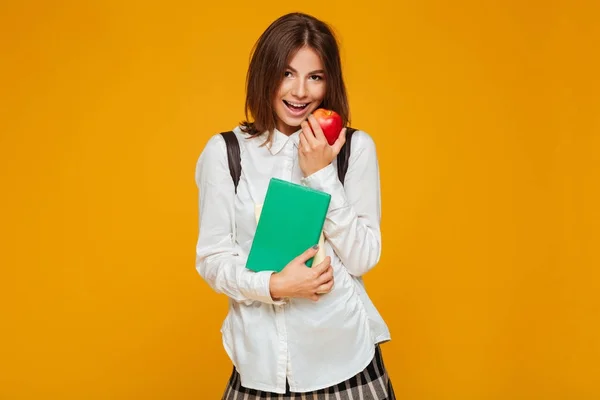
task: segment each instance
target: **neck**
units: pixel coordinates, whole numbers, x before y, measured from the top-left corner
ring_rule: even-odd
[[[277,126],[277,130],[287,136],[290,136],[296,132],[301,129],[300,126],[295,127],[293,126],[286,125],[284,126]]]

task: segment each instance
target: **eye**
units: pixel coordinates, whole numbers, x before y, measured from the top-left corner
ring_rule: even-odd
[[[292,76],[292,72],[290,71],[285,71],[284,73],[284,77],[290,77]]]
[[[310,78],[313,80],[318,81],[322,80],[323,78],[322,76],[318,75],[312,75]]]

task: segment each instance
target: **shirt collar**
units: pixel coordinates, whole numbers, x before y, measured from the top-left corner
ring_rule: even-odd
[[[299,136],[301,129],[288,136],[283,133],[277,129],[274,129],[271,143],[267,146],[270,152],[274,155],[280,152],[290,140],[297,148],[299,144]]]

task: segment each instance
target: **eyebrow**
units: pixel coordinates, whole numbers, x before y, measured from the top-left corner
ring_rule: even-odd
[[[308,73],[308,75],[320,73],[324,73],[326,72],[322,69],[318,70],[315,70]],[[292,67],[288,65],[287,68],[288,69],[295,73],[299,72],[298,71]]]

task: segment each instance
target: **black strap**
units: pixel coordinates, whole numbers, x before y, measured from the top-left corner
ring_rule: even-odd
[[[223,132],[221,134],[225,140],[227,149],[228,161],[229,168],[232,179],[234,183],[235,192],[237,193],[237,188],[241,173],[241,160],[239,143],[233,131],[229,131]]]
[[[352,136],[356,129],[348,127],[346,130],[346,142],[342,147],[337,157],[338,172],[338,176],[341,183],[344,184],[345,177],[348,167],[351,151],[351,142]]]
[[[234,185],[236,193],[241,173],[241,160],[239,143],[234,131],[228,131],[220,133],[225,140],[227,148],[228,162],[230,172]],[[338,173],[338,178],[343,185],[348,167],[351,151],[351,142],[352,136],[356,129],[352,128],[347,128],[346,133],[346,141],[337,157]]]

